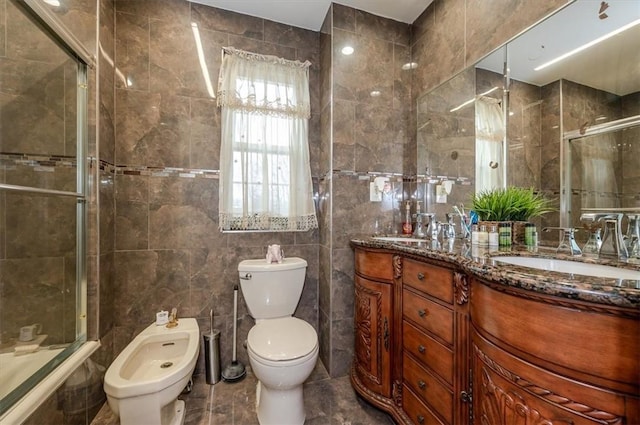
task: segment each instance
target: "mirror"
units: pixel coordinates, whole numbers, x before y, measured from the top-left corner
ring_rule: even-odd
[[[626,198],[618,206],[640,206],[640,179],[638,154],[628,155],[640,150],[640,139],[628,130],[625,136],[609,137],[606,148],[575,148],[570,155],[563,151],[564,135],[572,131],[584,132],[595,127],[640,115],[640,3],[621,0],[600,1],[577,0],[511,41],[479,62],[418,99],[417,108],[417,171],[425,174],[424,203],[428,210],[443,214],[460,202],[468,204],[473,193],[484,189],[509,185],[534,188],[557,200],[561,214],[548,214],[541,225],[571,225],[579,228],[579,209],[588,208],[595,197]],[[590,172],[576,169],[584,164],[590,164],[617,179],[615,184],[594,186],[582,181]],[[437,189],[442,190],[443,181],[454,181],[444,203]],[[573,174],[568,174],[568,156],[572,156]],[[567,56],[536,71],[537,67],[563,56]],[[576,155],[592,155],[578,159]],[[584,143],[574,140],[573,145]]]

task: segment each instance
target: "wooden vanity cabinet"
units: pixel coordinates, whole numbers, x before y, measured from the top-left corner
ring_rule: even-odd
[[[468,300],[466,277],[450,268],[405,257],[402,264],[402,280],[403,366],[402,370],[403,386],[403,410],[414,424],[469,424],[469,403],[461,395],[469,391],[467,340],[468,321],[466,305]]]
[[[640,323],[637,311],[621,309],[610,306],[574,302],[515,289],[472,278],[470,310],[472,324],[473,411],[476,424],[509,425],[513,424],[578,425],[611,424],[640,424]]]
[[[576,300],[532,290],[521,289],[504,282],[493,282],[485,276],[466,275],[449,263],[425,258],[404,252],[355,246],[355,353],[351,376],[353,387],[365,399],[391,414],[398,424],[437,425],[640,425],[640,313],[638,309]]]
[[[464,425],[469,423],[469,402],[461,400],[460,394],[469,390],[467,329],[468,325],[466,277],[448,268],[378,250],[355,248],[355,344],[351,381],[357,392],[370,402],[388,412],[401,424],[415,424]]]
[[[355,273],[354,324],[355,328],[354,355],[351,377],[353,386],[372,403],[388,411],[392,403],[392,367],[394,360],[394,342],[397,338],[397,334],[392,328],[394,324],[393,304],[394,274],[392,253],[356,249],[355,262]]]

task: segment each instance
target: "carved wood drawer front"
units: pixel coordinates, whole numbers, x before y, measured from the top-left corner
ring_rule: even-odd
[[[406,321],[403,321],[403,348],[421,362],[436,373],[446,382],[451,386],[453,377],[453,352],[441,344]]]
[[[477,328],[524,353],[565,368],[562,372],[576,379],[597,383],[603,382],[613,389],[638,395],[640,388],[640,363],[638,355],[640,351],[640,320],[581,310],[577,308],[562,308],[554,304],[519,298],[493,289],[483,284],[473,286],[473,300],[471,304],[471,318]],[[526,313],[526,320],[514,320],[514,317],[523,317]]]
[[[403,409],[415,425],[446,425],[434,415],[426,405],[422,403],[416,395],[405,385],[403,385],[402,395],[403,397]]]
[[[472,361],[474,365],[474,406],[478,406],[476,418],[489,418],[482,423],[500,424],[505,422],[495,422],[494,414],[499,412],[502,417],[516,417],[520,416],[522,420],[537,417],[537,423],[565,425],[570,424],[634,424],[638,422],[630,417],[624,422],[625,411],[629,415],[631,411],[625,404],[624,397],[620,394],[603,389],[547,371],[516,357],[473,332]]]
[[[407,259],[405,259],[403,265],[403,281],[404,283],[430,295],[442,300],[450,304],[453,302],[453,275],[451,270]]]
[[[421,328],[440,338],[448,344],[453,344],[453,311],[445,307],[405,289],[403,292],[403,316],[413,322]]]
[[[355,268],[356,272],[364,276],[369,277],[374,279],[392,281],[393,279],[393,274],[392,255],[388,253],[383,253],[373,252],[356,249],[355,262]]]
[[[421,400],[430,406],[448,422],[452,423],[453,403],[453,395],[451,390],[421,366],[410,356],[405,353],[403,357],[403,375],[404,381]]]

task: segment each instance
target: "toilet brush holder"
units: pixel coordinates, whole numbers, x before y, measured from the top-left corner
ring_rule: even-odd
[[[206,383],[210,385],[216,384],[220,381],[221,377],[220,354],[220,330],[212,330],[210,334],[203,335],[204,352],[205,360],[205,369]]]

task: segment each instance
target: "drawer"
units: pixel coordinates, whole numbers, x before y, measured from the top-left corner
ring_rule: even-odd
[[[453,301],[453,274],[451,270],[407,259],[403,261],[403,282],[412,287],[451,304]]]
[[[445,381],[449,384],[452,384],[453,374],[453,352],[408,322],[403,320],[403,346],[404,350],[411,354],[423,364],[436,373]]]
[[[403,377],[404,381],[419,398],[422,401],[433,408],[436,412],[448,422],[451,423],[453,415],[453,392],[443,384],[429,372],[422,367],[410,356],[404,354],[403,359]]]
[[[424,405],[412,391],[405,385],[403,385],[402,395],[404,411],[414,424],[419,425],[444,425],[446,424],[435,416],[428,407]]]
[[[393,270],[392,255],[388,253],[373,252],[356,249],[355,252],[355,269],[357,273],[363,276],[378,280],[393,281]]]
[[[418,295],[411,291],[404,289],[403,294],[402,306],[403,316],[413,322],[421,328],[430,332],[449,344],[453,344],[453,311],[424,297]]]

